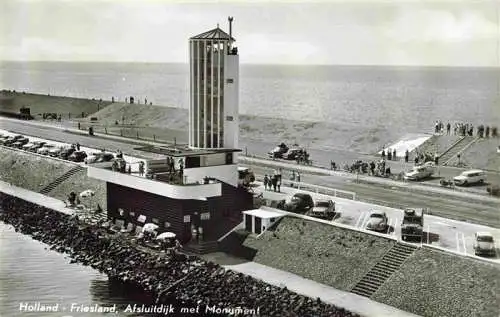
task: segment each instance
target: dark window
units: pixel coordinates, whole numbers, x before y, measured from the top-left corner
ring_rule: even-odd
[[[226,81],[228,83],[234,83],[234,79],[230,78],[227,78]]]
[[[193,157],[191,157],[187,156],[185,160],[185,168],[193,168],[200,167],[201,165],[201,159],[199,156]]]
[[[233,121],[233,116],[226,116],[226,120],[229,121]]]
[[[230,153],[226,153],[226,164],[233,164],[233,154],[231,151]]]
[[[273,223],[275,222],[275,218],[270,218],[270,222]]]

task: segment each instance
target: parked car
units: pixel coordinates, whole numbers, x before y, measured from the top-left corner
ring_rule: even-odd
[[[44,155],[48,155],[50,150],[56,147],[55,145],[51,144],[46,144],[37,150],[38,155],[39,154]]]
[[[475,235],[474,243],[473,248],[474,246],[475,255],[485,255],[494,256],[496,255],[496,251],[494,239],[491,233],[487,232],[477,232]]]
[[[14,135],[16,136],[11,136],[6,139],[3,144],[3,145],[7,146],[11,146],[14,142],[15,143],[24,138],[22,135]]]
[[[74,151],[68,158],[68,160],[75,162],[83,162],[87,156],[86,152],[82,151]]]
[[[301,148],[292,148],[287,151],[287,152],[283,154],[283,158],[287,160],[296,160],[298,156],[304,152],[305,151]]]
[[[326,220],[332,220],[335,216],[335,211],[336,209],[335,204],[336,203],[331,200],[317,200],[314,205],[312,209],[310,210],[308,215],[312,217],[313,217]]]
[[[62,159],[67,160],[70,155],[76,151],[77,150],[73,147],[66,147],[60,152],[59,157]]]
[[[41,148],[48,143],[44,142],[45,141],[36,141],[31,143],[32,144],[31,146],[27,148],[27,150],[33,152],[37,152],[37,150]]]
[[[411,171],[405,173],[404,178],[405,180],[409,180],[416,181],[431,177],[435,172],[436,171],[436,167],[434,163],[435,162],[426,162],[425,164],[417,166],[416,167],[415,165]]]
[[[276,147],[272,150],[268,152],[269,157],[272,158],[282,158],[283,156],[289,149],[287,145],[283,143],[282,143]]]
[[[64,147],[62,146],[56,146],[48,151],[48,155],[52,157],[59,157],[60,153],[64,150]]]
[[[106,162],[108,162],[114,159],[114,155],[112,153],[96,152],[98,153],[93,153],[92,155],[85,158],[85,163],[88,164]]]
[[[11,147],[15,148],[20,149],[22,148],[24,144],[22,142],[18,141],[16,142],[15,142],[11,144],[10,143],[10,147]]]
[[[249,168],[248,167],[238,166],[238,185],[243,187],[247,187],[251,185],[255,180],[255,175],[253,171]]]
[[[309,211],[314,205],[313,199],[312,199],[311,195],[303,193],[296,193],[288,200],[283,200],[278,203],[278,208],[288,211],[303,214]]]
[[[387,231],[388,227],[388,219],[386,213],[381,211],[376,211],[376,210],[371,212],[367,222],[366,227],[367,230],[378,231],[382,232]]]
[[[9,139],[9,136],[4,135],[0,137],[0,145],[4,145],[4,143],[7,142],[5,141]]]
[[[470,170],[462,172],[460,175],[453,178],[455,185],[464,186],[466,186],[472,184],[482,184],[486,181],[486,176],[485,172],[481,170],[476,169],[474,170]]]

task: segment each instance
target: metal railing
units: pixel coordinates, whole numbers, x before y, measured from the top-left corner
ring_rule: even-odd
[[[305,183],[296,181],[286,180],[282,180],[282,185],[286,185],[293,188],[304,191],[308,191],[313,192],[317,194],[321,194],[331,196],[353,200],[356,200],[356,193],[354,192],[342,190],[337,189],[324,186]],[[260,175],[256,175],[256,180],[262,182],[264,178]]]

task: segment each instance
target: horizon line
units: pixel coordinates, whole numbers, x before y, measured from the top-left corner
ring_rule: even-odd
[[[341,64],[302,64],[298,63],[294,64],[282,63],[260,63],[248,62],[246,63],[240,63],[240,65],[257,66],[281,66],[316,67],[320,66],[355,67],[402,67],[415,68],[419,67],[434,68],[500,68],[500,65],[491,65],[487,66],[483,65],[440,65],[424,64],[420,65],[410,64]],[[74,61],[66,60],[0,60],[0,64],[4,62],[9,63],[83,63],[97,63],[120,64],[176,64],[189,65],[189,62],[145,61],[112,61],[98,60],[94,61],[90,60],[72,60]]]

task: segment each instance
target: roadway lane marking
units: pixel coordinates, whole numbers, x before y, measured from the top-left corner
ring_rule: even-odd
[[[456,234],[457,248],[457,252],[462,253],[466,255],[467,253],[466,247],[465,236],[463,232],[461,232],[457,231]],[[463,251],[459,250],[463,247]]]

